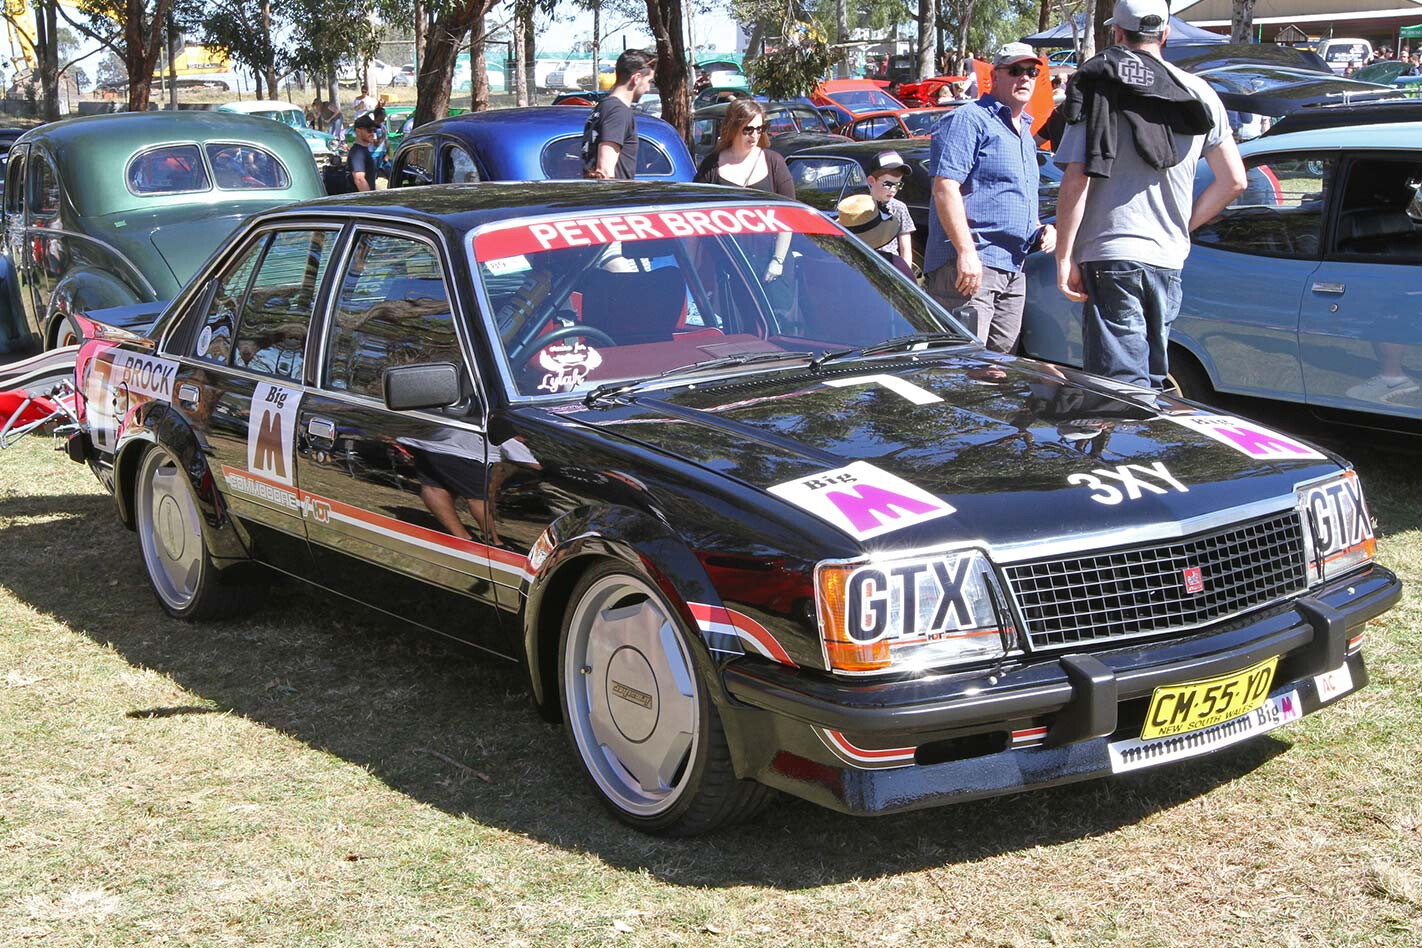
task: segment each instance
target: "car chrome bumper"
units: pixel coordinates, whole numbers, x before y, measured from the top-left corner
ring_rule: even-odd
[[[1270,697],[1295,702],[1306,716],[1336,696],[1320,698],[1316,676],[1346,667],[1355,691],[1368,680],[1360,651],[1363,625],[1399,601],[1402,585],[1388,569],[1373,566],[1261,614],[1179,638],[1034,659],[1015,667],[886,682],[840,681],[762,662],[742,661],[727,665],[722,676],[731,701],[722,716],[742,775],[848,813],[889,813],[1113,774],[1111,744],[1123,747],[1139,734],[1141,720],[1154,688],[1238,671],[1276,655],[1280,658]],[[1163,757],[1162,761],[1209,752],[1209,747]]]

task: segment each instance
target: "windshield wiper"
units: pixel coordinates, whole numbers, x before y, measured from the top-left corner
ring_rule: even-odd
[[[913,348],[917,346],[930,346],[954,344],[963,344],[968,341],[956,333],[940,331],[918,332],[897,337],[860,349],[860,355],[872,355]]]
[[[859,348],[851,347],[837,350],[826,349],[808,363],[807,368],[813,373],[827,363],[859,352]]]
[[[600,399],[626,393],[660,380],[707,371],[756,363],[808,358],[811,353],[786,350],[773,350],[730,355],[678,366],[647,378],[605,383],[590,390],[582,400],[589,408]]]

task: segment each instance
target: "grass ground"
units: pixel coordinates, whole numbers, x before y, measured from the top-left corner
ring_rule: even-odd
[[[517,670],[469,655],[404,628],[372,622],[287,587],[273,589],[248,620],[192,626],[164,618],[147,588],[134,540],[88,473],[37,438],[0,458],[0,944],[29,946],[826,945],[1416,946],[1422,943],[1422,621],[1422,502],[1413,460],[1364,454],[1359,463],[1381,531],[1380,557],[1410,584],[1404,603],[1371,628],[1365,644],[1373,684],[1324,712],[1225,754],[1117,779],[890,818],[858,821],[787,799],[747,826],[703,840],[666,841],[634,836],[603,814],[581,780],[563,735],[531,712]]]

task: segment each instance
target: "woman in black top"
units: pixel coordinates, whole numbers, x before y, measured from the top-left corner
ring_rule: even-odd
[[[771,150],[764,107],[753,98],[741,98],[730,103],[725,111],[716,148],[701,162],[694,181],[766,191],[793,199],[796,191],[784,157]],[[790,262],[788,255],[790,234],[779,234],[768,251],[762,278],[769,284],[779,283],[787,292],[791,289],[789,278],[782,279]],[[776,302],[777,293],[772,293],[772,302]]]

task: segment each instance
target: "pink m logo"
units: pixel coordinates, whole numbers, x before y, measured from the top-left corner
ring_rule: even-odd
[[[1231,441],[1246,453],[1255,456],[1267,455],[1274,450],[1303,455],[1313,455],[1310,449],[1293,441],[1274,434],[1245,426],[1228,427],[1220,426],[1213,429],[1218,433]]]
[[[825,496],[850,522],[854,530],[861,533],[877,528],[884,522],[898,519],[902,512],[915,515],[926,514],[939,509],[938,505],[915,499],[873,485],[861,484],[850,488],[854,492],[836,490],[828,492]]]

